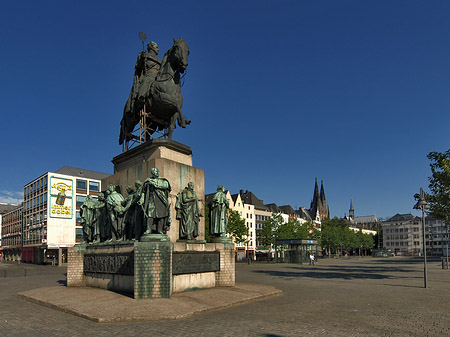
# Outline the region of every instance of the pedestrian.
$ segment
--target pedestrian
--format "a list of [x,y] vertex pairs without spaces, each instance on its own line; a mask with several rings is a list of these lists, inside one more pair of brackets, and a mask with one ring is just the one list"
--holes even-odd
[[309,256],[310,261],[309,264],[310,265],[314,265],[314,256],[311,252]]

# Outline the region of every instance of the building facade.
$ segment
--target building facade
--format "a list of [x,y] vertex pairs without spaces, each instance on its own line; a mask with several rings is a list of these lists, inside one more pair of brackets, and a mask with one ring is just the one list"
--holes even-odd
[[423,249],[422,240],[421,218],[410,214],[397,214],[382,223],[383,241],[384,248],[389,249],[397,255],[420,255]]
[[1,252],[3,261],[20,261],[21,255],[22,245],[22,241],[23,213],[23,205],[19,206],[15,205],[13,208],[9,208],[10,210],[0,215],[1,232],[2,240]]
[[426,236],[427,256],[446,256],[447,252],[448,238],[449,233],[448,228],[445,223],[441,220],[436,219],[428,215],[425,219],[426,232]]
[[67,262],[67,248],[82,240],[82,228],[80,224],[80,207],[85,200],[87,195],[92,195],[94,200],[102,189],[101,180],[109,175],[104,173],[65,166],[54,172],[48,172],[28,183],[24,187],[22,246],[22,262],[41,263],[53,261],[58,264]]

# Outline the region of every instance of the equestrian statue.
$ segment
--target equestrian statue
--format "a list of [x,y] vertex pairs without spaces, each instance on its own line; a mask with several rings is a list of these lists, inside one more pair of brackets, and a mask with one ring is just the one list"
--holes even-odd
[[[172,140],[172,134],[177,122],[183,129],[192,121],[185,119],[181,109],[183,102],[181,90],[181,76],[187,68],[189,51],[188,44],[182,39],[173,40],[173,45],[165,54],[161,61],[158,57],[159,48],[156,43],[152,41],[147,44],[147,52],[143,51],[139,55],[136,63],[133,84],[129,97],[124,108],[120,131],[119,144],[140,138],[132,134],[135,127],[139,122],[144,128],[144,141],[148,141],[153,132],[162,131],[164,136]],[[144,42],[145,34],[140,33],[141,38]]]

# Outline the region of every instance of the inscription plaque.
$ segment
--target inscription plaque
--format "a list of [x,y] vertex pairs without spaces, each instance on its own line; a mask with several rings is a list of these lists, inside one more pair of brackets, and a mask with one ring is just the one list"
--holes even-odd
[[220,270],[220,256],[219,252],[174,252],[172,258],[172,275],[187,274],[207,272],[214,272]]
[[85,254],[83,262],[84,266],[84,273],[98,273],[111,274],[130,275],[134,275],[134,253],[117,253],[115,254]]

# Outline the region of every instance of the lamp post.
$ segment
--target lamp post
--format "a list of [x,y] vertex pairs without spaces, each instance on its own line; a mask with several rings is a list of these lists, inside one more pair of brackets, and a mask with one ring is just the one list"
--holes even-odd
[[417,202],[414,206],[413,208],[422,210],[422,239],[423,245],[424,267],[424,288],[428,288],[427,283],[427,267],[426,248],[426,244],[425,223],[425,209],[429,209],[430,207],[427,203],[425,199],[425,194],[422,188],[420,188],[420,194],[416,193],[414,197]]

